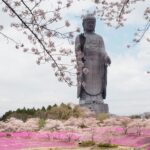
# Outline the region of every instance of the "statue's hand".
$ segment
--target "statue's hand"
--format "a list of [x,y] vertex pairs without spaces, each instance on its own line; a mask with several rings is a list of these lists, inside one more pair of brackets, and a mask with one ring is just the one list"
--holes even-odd
[[106,55],[105,60],[106,65],[110,65],[111,64],[111,60],[109,56],[107,56]]

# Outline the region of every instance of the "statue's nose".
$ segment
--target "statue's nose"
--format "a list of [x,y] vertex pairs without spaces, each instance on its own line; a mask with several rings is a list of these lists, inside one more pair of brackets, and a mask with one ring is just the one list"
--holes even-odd
[[95,25],[93,24],[89,24],[90,27],[93,27]]

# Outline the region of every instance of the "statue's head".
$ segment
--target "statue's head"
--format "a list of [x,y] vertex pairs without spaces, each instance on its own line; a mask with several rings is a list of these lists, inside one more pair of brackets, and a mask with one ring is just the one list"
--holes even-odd
[[95,31],[96,19],[94,16],[90,15],[86,15],[83,19],[83,23],[82,24],[85,32],[94,32]]

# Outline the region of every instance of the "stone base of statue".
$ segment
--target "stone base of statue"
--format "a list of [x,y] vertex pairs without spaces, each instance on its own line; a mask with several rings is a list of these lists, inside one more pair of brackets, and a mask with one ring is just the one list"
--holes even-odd
[[106,104],[102,101],[91,101],[85,100],[87,101],[80,100],[80,106],[82,107],[86,107],[90,109],[92,111],[93,111],[98,114],[99,113],[109,113],[109,109],[108,104]]

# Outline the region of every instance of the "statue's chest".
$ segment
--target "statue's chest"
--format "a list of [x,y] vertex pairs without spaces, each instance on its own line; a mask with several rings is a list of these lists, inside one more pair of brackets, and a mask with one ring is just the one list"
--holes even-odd
[[100,46],[99,39],[98,39],[94,36],[89,36],[91,37],[86,37],[86,39],[84,51],[85,56],[86,60],[92,61],[92,63],[97,62],[98,59],[99,61],[100,57]]
[[100,53],[100,47],[99,38],[98,40],[97,36],[86,36],[86,39],[84,52],[86,59],[90,60],[95,61],[98,59],[99,59]]
[[86,36],[85,48],[87,49],[91,49],[96,50],[98,49],[100,45],[99,46],[100,42],[99,44],[99,38],[98,40],[97,36]]

